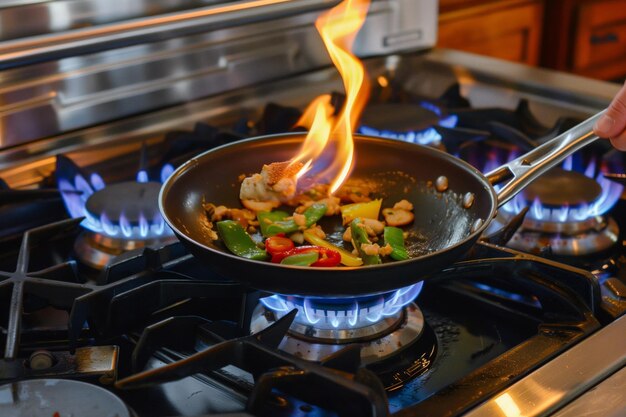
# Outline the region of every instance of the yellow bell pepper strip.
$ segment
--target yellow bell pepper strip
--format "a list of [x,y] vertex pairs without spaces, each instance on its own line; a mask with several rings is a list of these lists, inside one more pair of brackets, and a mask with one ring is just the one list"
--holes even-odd
[[378,199],[363,203],[357,203],[345,205],[340,207],[342,215],[343,224],[345,225],[349,223],[353,220],[357,218],[368,218],[377,220],[381,209],[382,199]]
[[311,252],[306,252],[294,254],[286,257],[279,262],[284,265],[305,266],[309,266],[317,262],[319,257],[319,253],[314,251],[309,251]]
[[[287,220],[280,220],[266,225],[266,231],[268,236],[272,236],[280,233],[289,234],[298,231],[301,227],[296,223],[294,219]],[[327,209],[326,204],[320,203],[315,203],[309,207],[302,213],[305,217],[304,228],[308,228],[321,219],[325,214]]]
[[246,258],[256,260],[267,260],[269,256],[265,250],[260,249],[237,221],[227,220],[217,222],[217,226],[219,234],[227,248],[235,255]]
[[283,211],[262,211],[257,213],[257,218],[259,222],[259,226],[262,234],[265,238],[271,236],[268,231],[268,226],[273,223],[279,221],[284,221],[285,217],[289,217],[289,214]]
[[378,254],[374,255],[368,255],[362,248],[361,244],[366,244],[370,245],[372,244],[368,237],[367,233],[364,227],[360,218],[357,218],[352,221],[350,226],[352,239],[352,243],[357,250],[365,265],[373,265],[382,263],[380,256]]
[[363,260],[347,251],[321,238],[314,233],[310,231],[304,231],[303,235],[305,240],[309,243],[313,245],[333,250],[339,253],[341,258],[340,263],[345,266],[354,267],[359,266],[363,264]]
[[404,243],[404,239],[403,230],[399,228],[395,227],[391,227],[387,226],[389,227],[385,227],[383,233],[384,243],[390,245],[392,249],[390,256],[393,259],[398,261],[410,259]]

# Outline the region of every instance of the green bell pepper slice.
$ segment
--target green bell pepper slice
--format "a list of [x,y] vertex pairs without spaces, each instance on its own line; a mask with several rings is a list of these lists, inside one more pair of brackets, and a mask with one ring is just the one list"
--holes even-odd
[[291,255],[286,257],[282,259],[280,263],[285,265],[302,266],[310,266],[318,260],[319,256],[319,252],[311,251],[313,252],[308,252]]
[[398,261],[410,259],[405,246],[403,232],[400,228],[388,226],[384,228],[383,236],[385,244],[389,244],[392,249],[390,256],[393,259]]
[[241,257],[256,260],[267,260],[269,256],[266,251],[257,247],[253,240],[244,229],[239,222],[231,220],[225,220],[216,223],[221,238],[228,249],[234,254]]
[[[267,237],[282,233],[289,234],[300,230],[300,226],[292,219],[287,220],[278,220],[265,226],[265,233],[262,229],[262,234]],[[305,217],[305,227],[309,228],[323,217],[327,210],[326,204],[322,203],[315,203],[309,207],[302,213]],[[261,228],[264,222],[259,217]]]
[[262,234],[265,237],[269,237],[278,233],[271,234],[268,229],[270,225],[279,222],[284,221],[285,218],[289,217],[289,213],[282,211],[272,211],[270,212],[266,211],[262,211],[257,213],[257,218],[259,222],[259,226]]

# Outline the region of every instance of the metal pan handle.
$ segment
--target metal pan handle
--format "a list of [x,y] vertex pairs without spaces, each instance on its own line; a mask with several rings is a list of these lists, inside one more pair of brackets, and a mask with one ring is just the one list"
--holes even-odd
[[499,208],[506,203],[538,177],[559,164],[567,157],[598,139],[598,136],[593,133],[593,127],[596,122],[606,110],[604,110],[569,130],[541,145],[529,152],[505,164],[486,174],[487,178],[492,185],[506,183],[497,193]]

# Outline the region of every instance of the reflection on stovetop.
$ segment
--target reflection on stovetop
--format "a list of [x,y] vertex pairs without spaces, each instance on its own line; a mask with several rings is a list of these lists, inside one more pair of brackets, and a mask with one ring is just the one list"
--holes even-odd
[[[244,118],[227,127],[198,123],[193,131],[168,132],[163,140],[89,167],[78,167],[69,155],[58,157],[55,175],[45,180],[39,190],[12,190],[0,181],[1,214],[7,226],[0,229],[0,318],[5,342],[0,363],[0,383],[35,378],[71,378],[101,385],[125,401],[139,416],[197,415],[245,411],[253,415],[383,415],[402,410],[419,415],[458,415],[504,388],[626,311],[625,200],[619,200],[623,189],[612,172],[623,172],[623,158],[603,142],[572,157],[557,173],[560,194],[550,192],[549,180],[539,183],[506,206],[488,236],[463,260],[416,286],[357,299],[324,300],[259,293],[214,273],[190,256],[174,238],[156,209],[156,190],[177,166],[199,152],[250,136],[292,131],[302,112],[270,102],[257,122]],[[577,121],[564,118],[549,128],[540,125],[523,100],[516,110],[472,109],[454,84],[439,98],[412,95],[380,76],[358,132],[439,147],[486,171],[574,125]],[[497,246],[510,243],[540,257]],[[127,194],[140,195],[128,206],[120,204]],[[331,102],[340,107],[344,96],[334,93]],[[581,242],[592,241],[591,249],[580,251]],[[533,245],[518,246],[520,240]]]

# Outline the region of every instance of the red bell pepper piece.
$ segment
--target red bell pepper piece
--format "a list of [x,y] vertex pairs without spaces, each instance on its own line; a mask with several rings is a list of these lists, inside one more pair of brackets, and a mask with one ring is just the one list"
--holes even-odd
[[273,254],[271,261],[274,263],[280,263],[285,258],[292,255],[310,252],[317,252],[319,256],[317,261],[310,265],[314,267],[333,267],[339,265],[341,258],[340,253],[331,249],[315,246],[300,246],[284,252]]
[[278,235],[267,238],[265,242],[265,248],[267,252],[274,256],[274,255],[294,249],[295,246],[293,241],[283,235]]
[[319,253],[319,257],[317,261],[310,266],[317,267],[334,267],[340,264],[341,258],[340,254],[336,251],[331,249],[326,248],[318,247]]

